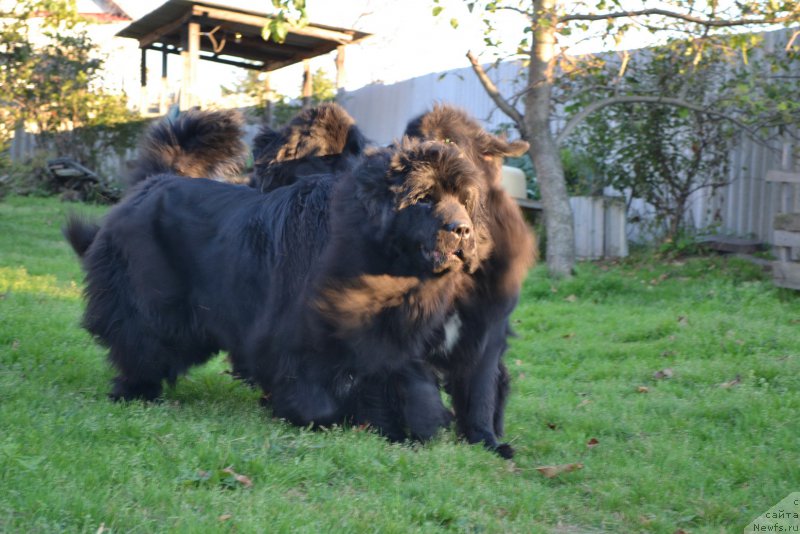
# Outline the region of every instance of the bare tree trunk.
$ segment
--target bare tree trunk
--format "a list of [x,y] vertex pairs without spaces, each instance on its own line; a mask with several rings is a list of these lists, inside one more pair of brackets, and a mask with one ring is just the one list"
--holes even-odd
[[530,89],[526,97],[524,124],[530,146],[530,156],[534,164],[542,198],[547,239],[546,250],[547,264],[550,274],[556,276],[572,276],[575,260],[575,245],[572,210],[569,202],[559,150],[550,128],[551,97],[555,64],[556,0],[533,0],[534,15],[533,24],[534,34],[529,71]]

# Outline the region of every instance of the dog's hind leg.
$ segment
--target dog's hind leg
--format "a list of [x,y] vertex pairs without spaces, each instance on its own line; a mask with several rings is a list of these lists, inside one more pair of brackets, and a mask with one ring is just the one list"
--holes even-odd
[[136,399],[149,400],[154,400],[162,394],[162,380],[171,378],[164,364],[159,362],[164,357],[159,357],[159,352],[152,353],[155,343],[143,343],[142,350],[149,351],[132,353],[117,346],[112,346],[109,353],[109,358],[119,374],[113,380],[113,386],[109,396],[114,401],[120,400],[127,401]]
[[130,400],[134,399],[153,400],[161,395],[164,381],[171,385],[193,365],[204,363],[218,350],[212,343],[176,344],[177,348],[167,346],[153,337],[148,337],[133,343],[119,343],[111,346],[109,357],[118,374],[113,381],[113,387],[109,396],[114,400]]
[[459,371],[458,375],[453,376],[452,396],[459,430],[470,443],[483,443],[485,447],[508,459],[513,457],[514,452],[511,446],[497,441],[497,430],[502,430],[504,406],[508,391],[507,371],[504,375],[505,367],[499,362],[505,348],[506,323],[493,324],[474,359],[469,359],[475,363]]
[[228,355],[228,362],[230,363],[231,369],[230,374],[234,379],[239,380],[252,387],[257,386],[256,381],[251,370],[247,364],[245,359],[237,351],[230,351]]
[[340,404],[320,383],[299,378],[282,381],[271,388],[261,388],[271,393],[270,401],[273,407],[273,415],[278,418],[284,419],[297,426],[328,426],[342,421],[343,415]]
[[356,388],[354,424],[368,424],[389,440],[395,442],[403,441],[409,438],[419,441],[426,441],[435,436],[439,429],[448,425],[452,420],[452,413],[443,405],[436,378],[427,365],[421,362],[412,362],[387,375],[366,377]]
[[505,365],[501,360],[498,365],[497,391],[495,404],[494,421],[494,429],[496,436],[501,437],[504,433],[504,415],[508,397],[510,390],[510,376]]
[[421,362],[414,362],[407,365],[400,371],[402,388],[400,403],[405,424],[412,439],[423,441],[428,440],[435,436],[439,429],[449,425],[452,420],[452,414],[443,404],[437,380],[432,370],[425,364]]
[[404,441],[407,437],[403,422],[403,418],[398,410],[398,400],[395,383],[390,379],[369,376],[357,388],[353,408],[349,411],[353,412],[353,423],[359,425],[368,425],[376,430],[380,434],[390,441],[395,442]]

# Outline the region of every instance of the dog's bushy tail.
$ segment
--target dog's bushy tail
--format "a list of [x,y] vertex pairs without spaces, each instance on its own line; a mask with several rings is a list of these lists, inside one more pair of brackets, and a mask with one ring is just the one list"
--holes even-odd
[[240,112],[233,110],[212,111],[192,109],[181,113],[175,118],[165,117],[151,126],[140,141],[134,168],[130,172],[128,180],[131,186],[153,175],[165,173],[174,174],[190,177],[200,177],[224,180],[233,180],[238,178],[246,162],[248,148],[243,139],[243,130],[244,118]]
[[350,158],[358,157],[370,143],[356,125],[355,121],[344,108],[332,102],[303,110],[278,132],[267,126],[263,127],[253,141],[254,171],[251,185],[264,191],[290,183],[303,174],[334,172],[349,165]]
[[83,257],[95,238],[100,228],[98,224],[86,220],[76,215],[69,215],[66,225],[62,229],[62,233],[79,257]]

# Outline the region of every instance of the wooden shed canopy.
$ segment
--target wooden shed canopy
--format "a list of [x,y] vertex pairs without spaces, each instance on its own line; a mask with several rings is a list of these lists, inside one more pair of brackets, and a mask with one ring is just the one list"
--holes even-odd
[[330,52],[341,46],[355,43],[371,35],[360,31],[311,23],[301,28],[290,29],[283,44],[264,40],[261,36],[262,30],[271,20],[269,14],[263,11],[251,11],[233,8],[214,3],[185,0],[170,0],[122,30],[116,35],[139,40],[139,48],[179,54],[187,49],[187,29],[190,24],[199,26],[199,59],[264,71],[270,71]]

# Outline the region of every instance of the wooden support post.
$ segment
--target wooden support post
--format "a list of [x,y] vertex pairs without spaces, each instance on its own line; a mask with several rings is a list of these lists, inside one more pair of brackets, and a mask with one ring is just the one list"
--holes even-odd
[[147,49],[141,48],[140,71],[140,83],[139,106],[139,111],[140,115],[145,115],[148,111],[147,79],[146,50]]
[[198,104],[195,94],[196,82],[196,73],[199,59],[200,29],[199,23],[195,22],[189,22],[183,26],[183,49],[181,53],[183,60],[183,78],[179,106],[180,110],[186,110]]
[[346,45],[339,45],[337,48],[337,53],[335,61],[336,69],[336,82],[337,100],[340,100],[344,92],[345,76],[345,53]]
[[271,86],[271,72],[266,72],[264,81],[265,97],[266,101],[264,102],[265,110],[263,121],[265,125],[271,128],[273,125],[273,101],[274,95]]
[[159,114],[164,115],[168,109],[167,100],[169,87],[168,82],[168,52],[165,44],[165,46],[162,52],[162,63],[161,84],[159,94]]
[[312,80],[310,68],[310,61],[306,59],[303,62],[304,71],[303,75],[302,94],[302,104],[303,108],[307,108],[311,105],[312,89]]

